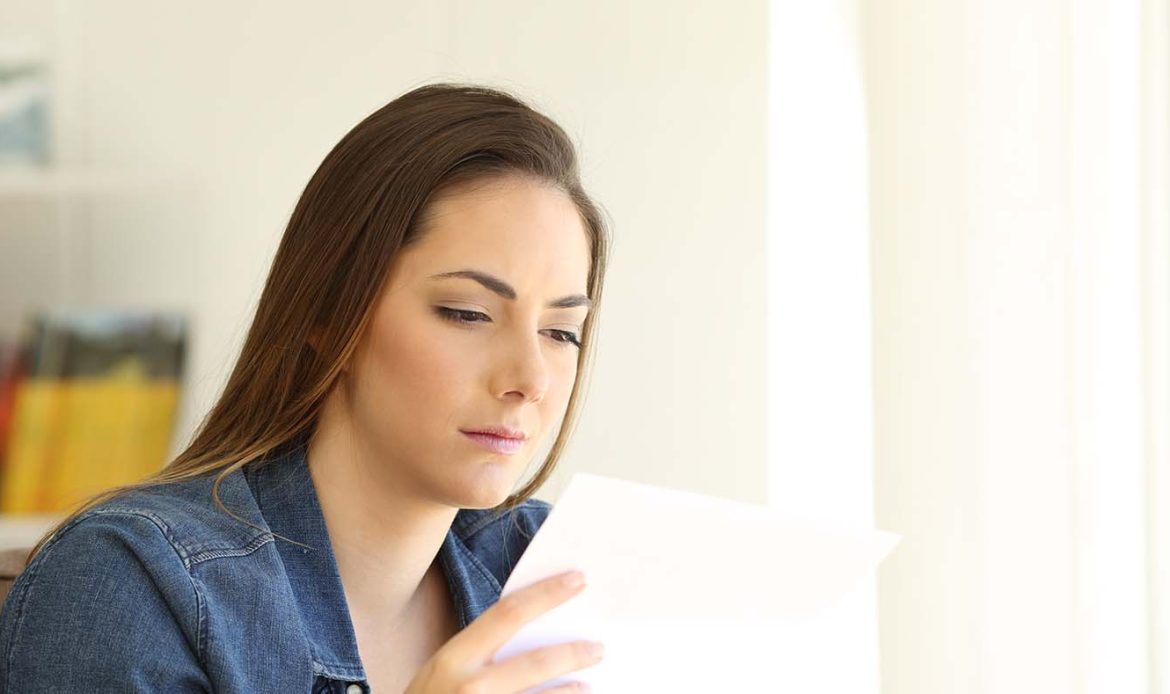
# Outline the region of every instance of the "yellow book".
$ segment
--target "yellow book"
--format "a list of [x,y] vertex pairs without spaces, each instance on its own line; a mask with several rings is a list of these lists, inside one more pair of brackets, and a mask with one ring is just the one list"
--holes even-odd
[[109,488],[137,482],[164,466],[174,428],[186,335],[183,317],[86,310],[51,312],[31,317],[26,340],[30,357],[28,376],[17,385],[6,452],[7,458],[0,487],[0,513],[55,513],[71,511],[82,501]]
[[7,513],[36,513],[46,511],[48,506],[48,485],[47,472],[50,462],[56,455],[55,447],[61,439],[61,412],[64,401],[65,389],[62,382],[56,379],[37,379],[29,378],[20,382],[17,387],[13,409],[13,415],[6,453],[6,469],[0,497],[0,511]]
[[178,396],[178,387],[174,381],[124,381],[104,379],[83,379],[65,386],[63,416],[65,422],[56,456],[49,464],[48,487],[45,512],[67,511],[86,498],[111,487],[138,481],[163,466],[169,448]]

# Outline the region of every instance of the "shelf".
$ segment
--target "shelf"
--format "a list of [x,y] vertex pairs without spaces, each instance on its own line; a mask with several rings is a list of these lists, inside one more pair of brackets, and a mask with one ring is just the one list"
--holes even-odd
[[24,515],[0,514],[0,550],[24,547],[31,548],[40,538],[47,531],[65,516],[59,515],[32,514]]
[[50,198],[59,196],[128,193],[174,182],[176,178],[175,172],[140,169],[91,169],[82,167],[8,168],[0,167],[0,198]]

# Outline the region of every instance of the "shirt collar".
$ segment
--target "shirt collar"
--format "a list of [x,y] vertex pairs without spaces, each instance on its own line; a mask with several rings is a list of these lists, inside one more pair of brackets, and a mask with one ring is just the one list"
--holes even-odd
[[[347,603],[319,499],[308,470],[307,437],[302,436],[285,446],[262,464],[244,466],[245,477],[265,522],[273,533],[309,546],[301,547],[276,536],[275,542],[320,674],[339,679],[365,679]],[[464,527],[471,510],[460,509],[439,550],[438,557],[456,612],[460,629],[464,628],[500,597],[502,588],[495,577],[466,545],[457,530]]]

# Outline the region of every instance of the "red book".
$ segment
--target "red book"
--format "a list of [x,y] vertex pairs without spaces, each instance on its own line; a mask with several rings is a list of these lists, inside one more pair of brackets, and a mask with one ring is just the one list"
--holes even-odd
[[5,342],[0,344],[0,479],[4,470],[10,429],[13,415],[14,405],[17,388],[19,383],[25,375],[26,359],[22,345],[17,342]]

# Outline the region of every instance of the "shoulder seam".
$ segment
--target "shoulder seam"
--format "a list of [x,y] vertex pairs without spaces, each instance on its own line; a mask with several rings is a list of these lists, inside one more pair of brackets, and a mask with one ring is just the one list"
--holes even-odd
[[259,531],[242,546],[193,551],[183,544],[174,534],[163,518],[153,511],[124,506],[110,506],[91,510],[85,515],[115,514],[119,513],[146,517],[156,524],[182,560],[189,573],[194,565],[210,559],[231,556],[241,556],[249,554],[259,547],[274,539],[273,535],[266,531]]
[[231,549],[216,549],[206,550],[197,554],[192,557],[190,562],[192,566],[199,563],[213,559],[227,557],[245,556],[251,554],[259,548],[275,540],[274,536],[269,533],[260,533],[245,545],[239,548]]
[[29,576],[21,587],[17,602],[14,606],[16,613],[12,639],[5,654],[5,691],[8,687],[8,674],[12,671],[11,658],[15,643],[25,616],[23,609],[26,595],[34,583],[44,557],[53,549],[64,534],[85,520],[104,515],[136,516],[150,521],[160,532],[169,545],[179,558],[187,573],[196,602],[196,653],[201,664],[206,661],[204,650],[205,637],[204,632],[206,602],[191,571],[191,564],[188,553],[174,538],[169,526],[155,513],[143,510],[117,507],[91,509],[78,516],[61,528],[50,538],[29,567]]
[[28,591],[35,583],[40,568],[43,563],[43,558],[54,549],[60,538],[67,532],[86,518],[91,516],[93,512],[88,512],[74,518],[66,525],[56,530],[25,569],[22,581],[18,579],[19,585],[14,584],[11,589],[12,593],[10,597],[15,597],[16,601],[13,605],[14,614],[12,631],[12,635],[6,646],[4,688],[5,692],[10,689],[9,676],[12,671],[12,655],[22,627],[25,615],[23,608]]

